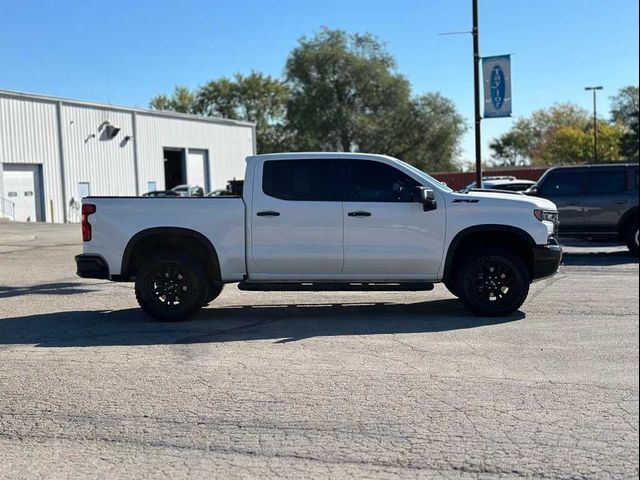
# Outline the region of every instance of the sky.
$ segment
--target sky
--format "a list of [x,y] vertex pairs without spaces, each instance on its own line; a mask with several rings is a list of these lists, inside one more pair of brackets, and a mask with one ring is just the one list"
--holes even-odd
[[[311,36],[324,26],[377,35],[397,61],[397,70],[408,78],[415,94],[438,92],[451,99],[470,127],[462,143],[461,161],[473,160],[473,76],[471,35],[442,36],[438,33],[471,30],[471,0],[314,0],[152,1],[146,0],[20,1],[0,0],[0,88],[145,108],[153,95],[171,92],[176,84],[195,88],[208,80],[254,70],[281,78],[287,56],[302,36]],[[592,111],[592,96],[583,89],[588,85],[602,85],[605,89],[599,93],[598,112],[607,117],[610,96],[626,85],[638,85],[638,0],[479,0],[480,55],[512,54],[512,94],[514,119],[559,102],[572,102]],[[490,154],[488,142],[510,128],[513,118],[482,120],[483,158]]]

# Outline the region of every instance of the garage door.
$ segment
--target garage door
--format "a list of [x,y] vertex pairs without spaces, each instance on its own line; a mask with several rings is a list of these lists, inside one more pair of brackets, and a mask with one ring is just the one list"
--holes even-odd
[[5,197],[15,205],[15,221],[37,221],[40,200],[39,190],[38,165],[28,165],[20,166],[4,164],[2,177],[3,177]]
[[191,185],[196,185],[202,187],[206,192],[209,187],[207,180],[207,151],[203,150],[199,150],[189,149],[187,156],[187,163],[186,167],[187,179],[187,183]]

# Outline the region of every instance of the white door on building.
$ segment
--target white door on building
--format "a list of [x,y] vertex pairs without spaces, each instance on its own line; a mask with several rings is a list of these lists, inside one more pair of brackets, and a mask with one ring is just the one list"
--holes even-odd
[[5,163],[3,175],[5,197],[15,204],[15,221],[37,221],[37,213],[39,197],[36,190],[37,184],[37,166],[28,165],[20,166],[9,166]]
[[207,150],[200,150],[188,149],[186,167],[187,183],[191,185],[196,185],[202,187],[206,192],[209,188],[207,180]]

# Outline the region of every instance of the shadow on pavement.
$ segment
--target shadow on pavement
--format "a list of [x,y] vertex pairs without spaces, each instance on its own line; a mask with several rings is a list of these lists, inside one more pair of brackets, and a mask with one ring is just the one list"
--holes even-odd
[[87,286],[80,283],[73,283],[68,282],[64,283],[57,283],[41,284],[23,287],[13,287],[0,285],[0,299],[23,295],[37,294],[50,295],[69,295],[87,293],[95,291],[94,289],[83,288]]
[[341,304],[232,306],[204,309],[190,321],[179,323],[160,323],[152,321],[138,309],[111,311],[81,311],[61,312],[0,319],[0,345],[17,344],[33,344],[46,347],[66,347],[188,344],[260,340],[274,340],[277,344],[315,337],[409,333],[427,333],[466,329],[517,321],[526,317],[521,311],[500,319],[471,316],[457,299],[407,304],[375,303]]
[[638,264],[639,260],[638,257],[634,257],[630,252],[626,251],[602,252],[583,252],[577,253],[565,251],[562,262],[563,265],[588,266],[611,266],[629,264]]

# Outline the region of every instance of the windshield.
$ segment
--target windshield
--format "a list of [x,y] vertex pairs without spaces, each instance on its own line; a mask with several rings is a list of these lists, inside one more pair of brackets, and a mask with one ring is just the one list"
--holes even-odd
[[424,172],[413,166],[405,162],[406,167],[426,181],[433,184],[438,187],[447,192],[451,193],[453,190],[444,183],[437,180]]

